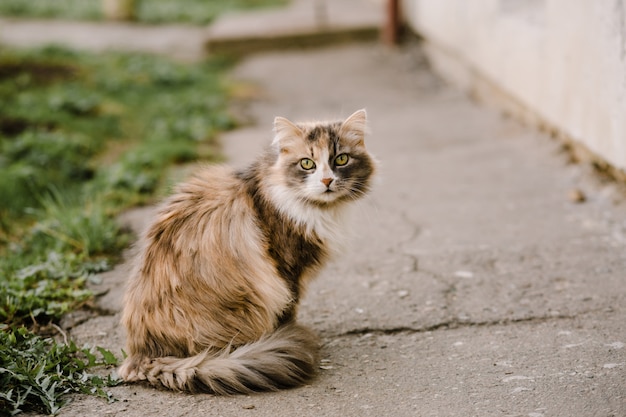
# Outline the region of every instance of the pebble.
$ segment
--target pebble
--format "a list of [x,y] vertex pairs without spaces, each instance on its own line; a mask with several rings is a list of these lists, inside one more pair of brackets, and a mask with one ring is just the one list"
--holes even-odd
[[586,201],[586,196],[582,190],[576,188],[571,190],[570,191],[568,195],[568,196],[570,200],[571,201],[575,203],[581,203]]

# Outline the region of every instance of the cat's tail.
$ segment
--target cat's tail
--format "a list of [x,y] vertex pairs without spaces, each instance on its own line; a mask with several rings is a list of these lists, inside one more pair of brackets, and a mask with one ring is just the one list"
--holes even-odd
[[270,391],[302,385],[315,375],[319,361],[319,343],[316,335],[306,328],[296,324],[288,324],[254,342],[239,347],[232,351],[225,351],[219,354],[204,352],[187,358],[167,357],[141,359],[128,357],[119,370],[120,376],[128,382],[146,380],[156,386],[163,386],[174,390],[196,392],[204,392],[224,395],[262,391]]

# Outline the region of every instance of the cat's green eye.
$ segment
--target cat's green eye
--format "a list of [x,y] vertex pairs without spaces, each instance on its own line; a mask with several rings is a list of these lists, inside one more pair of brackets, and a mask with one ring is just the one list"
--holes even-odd
[[335,159],[335,164],[338,166],[343,166],[347,164],[349,159],[348,155],[346,154],[339,154]]
[[314,168],[315,168],[316,165],[315,165],[314,161],[308,158],[302,158],[304,159],[300,160],[300,166],[305,170],[310,170]]

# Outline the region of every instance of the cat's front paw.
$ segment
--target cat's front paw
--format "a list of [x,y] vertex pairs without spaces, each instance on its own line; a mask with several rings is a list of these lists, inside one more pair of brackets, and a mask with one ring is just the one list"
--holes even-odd
[[146,380],[147,378],[145,374],[145,368],[144,364],[150,360],[144,359],[136,359],[138,358],[131,359],[129,356],[124,362],[117,371],[118,375],[126,382],[136,382]]

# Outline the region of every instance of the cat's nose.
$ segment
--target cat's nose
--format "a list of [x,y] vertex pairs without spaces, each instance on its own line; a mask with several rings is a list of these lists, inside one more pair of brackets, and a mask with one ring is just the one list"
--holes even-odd
[[329,187],[332,182],[333,182],[333,178],[324,178],[320,181],[327,187]]

